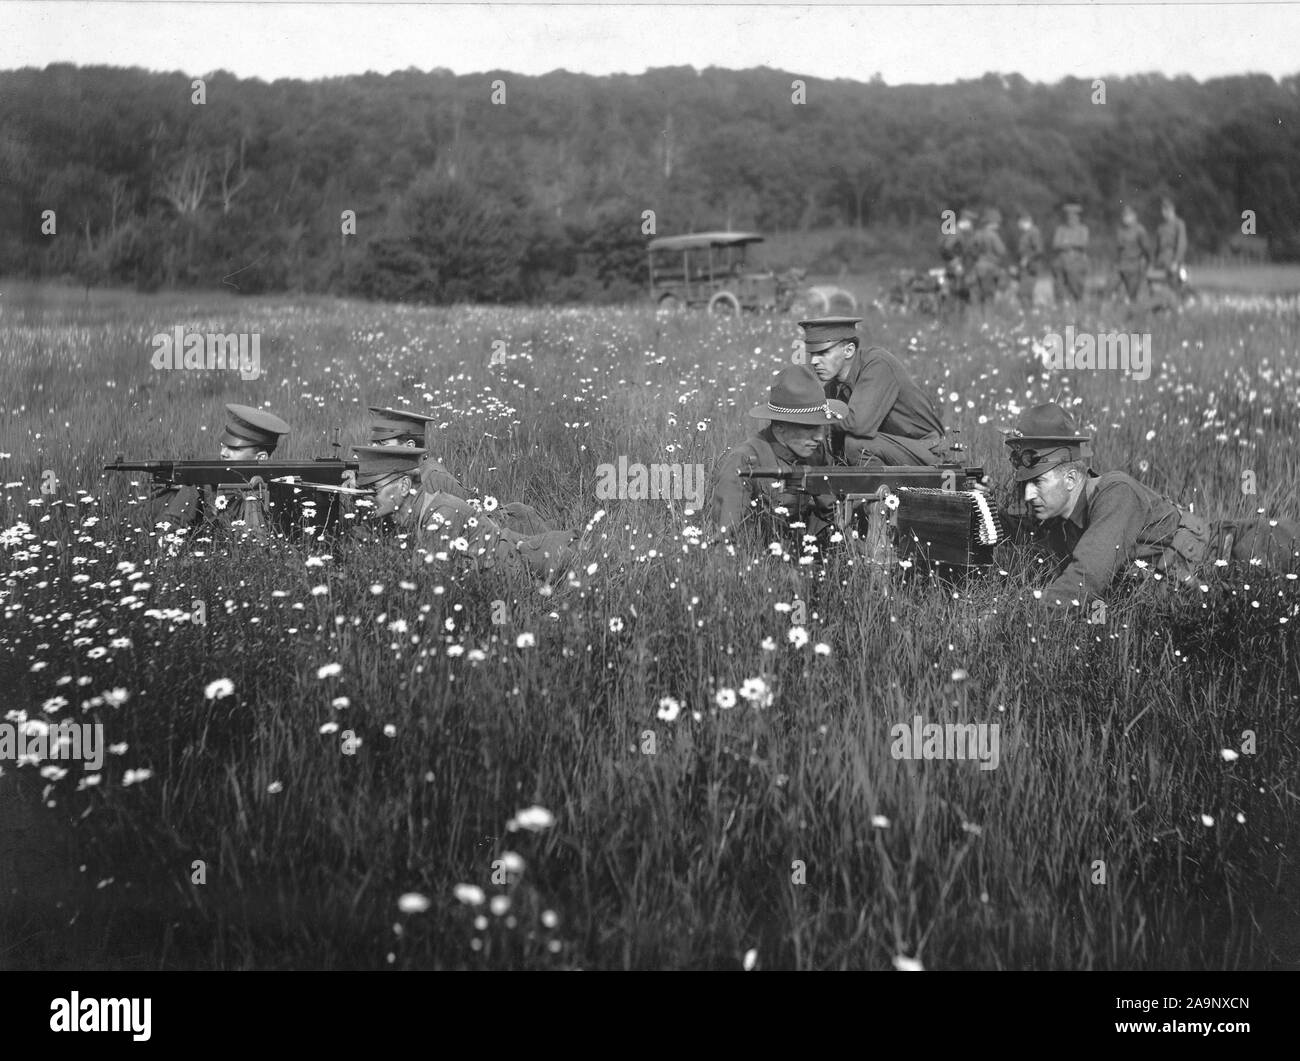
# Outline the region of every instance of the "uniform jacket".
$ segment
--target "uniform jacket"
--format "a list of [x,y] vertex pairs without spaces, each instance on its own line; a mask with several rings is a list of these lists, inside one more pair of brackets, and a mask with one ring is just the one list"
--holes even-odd
[[825,385],[825,396],[845,401],[849,408],[849,414],[843,426],[843,435],[869,439],[879,433],[906,439],[944,439],[944,426],[932,401],[912,379],[900,361],[882,347],[870,347],[858,352],[852,360],[848,378],[844,380],[832,380]]
[[1151,240],[1144,226],[1136,222],[1130,226],[1120,226],[1116,232],[1118,266],[1122,270],[1143,268],[1151,259]]
[[1084,256],[1089,243],[1089,231],[1086,225],[1079,223],[1077,224],[1062,224],[1055,229],[1052,245],[1053,251],[1060,257],[1073,257]]
[[1177,267],[1182,265],[1187,251],[1187,239],[1185,222],[1176,216],[1172,221],[1165,221],[1157,228],[1156,245],[1156,264],[1163,268]]
[[1121,471],[1089,476],[1071,514],[1045,522],[1040,529],[1040,539],[1066,566],[1042,594],[1045,601],[1054,604],[1082,603],[1103,593],[1136,560],[1146,561],[1152,569],[1185,579],[1206,553],[1210,530],[1206,521],[1184,510]]
[[981,229],[975,234],[973,243],[976,257],[976,269],[982,272],[1000,269],[1006,256],[1006,247],[996,227],[989,226]]
[[267,523],[266,513],[261,499],[256,491],[218,491],[210,486],[197,487],[188,485],[165,490],[158,496],[168,500],[159,518],[177,528],[195,528],[207,522],[232,530],[259,537],[265,534]]
[[[825,448],[804,461],[774,437],[770,425],[728,451],[719,461],[714,470],[713,491],[708,514],[708,525],[731,530],[747,523],[756,524],[765,519],[773,519],[781,532],[790,532],[789,523],[801,521],[807,524],[805,533],[815,534],[833,521],[834,497],[830,495],[812,498],[800,493],[783,491],[773,480],[742,479],[737,473],[743,469],[776,467],[785,471],[802,464],[819,466],[831,464],[830,454]],[[785,508],[789,514],[783,517],[773,511],[779,507]]]
[[1017,245],[1017,255],[1022,273],[1026,275],[1037,275],[1043,260],[1043,244],[1041,232],[1035,224],[1028,229],[1018,230]]

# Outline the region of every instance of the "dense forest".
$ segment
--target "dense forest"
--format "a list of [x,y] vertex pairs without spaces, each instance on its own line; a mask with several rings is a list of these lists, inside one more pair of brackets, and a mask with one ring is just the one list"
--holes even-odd
[[[312,81],[239,79],[219,71],[203,79],[131,69],[57,66],[0,72],[0,275],[159,287],[225,285],[243,292],[318,291],[424,301],[618,299],[634,293],[645,277],[643,211],[654,210],[657,235],[735,227],[769,231],[851,230],[869,252],[875,233],[905,233],[921,255],[932,255],[942,209],[1000,207],[1009,238],[1016,207],[1032,209],[1047,232],[1063,199],[1079,198],[1096,233],[1113,229],[1121,200],[1134,202],[1150,228],[1157,222],[1157,197],[1172,194],[1186,220],[1194,252],[1261,251],[1278,260],[1300,258],[1300,77],[1243,76],[1209,81],[1151,76],[1106,79],[1102,103],[1095,83],[1071,78],[1049,86],[995,75],[947,86],[903,86],[807,78],[770,70],[664,68],[633,76],[475,74],[409,71]],[[1241,236],[1245,210],[1254,211],[1257,236]]]

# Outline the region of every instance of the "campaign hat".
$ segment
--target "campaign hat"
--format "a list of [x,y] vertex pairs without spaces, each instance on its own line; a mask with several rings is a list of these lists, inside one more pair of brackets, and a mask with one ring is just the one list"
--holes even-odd
[[830,316],[799,321],[799,326],[804,332],[804,343],[806,351],[810,355],[822,352],[846,340],[860,340],[856,327],[863,318],[839,316]]
[[1013,429],[1002,429],[1005,444],[1011,449],[1010,457],[1014,468],[1014,480],[1018,483],[1028,481],[1061,464],[1077,460],[1083,460],[1092,457],[1091,436],[1081,433],[1070,414],[1057,403],[1044,403],[1023,411]]
[[821,382],[811,368],[801,365],[791,365],[781,370],[772,384],[768,402],[754,407],[748,412],[748,416],[758,419],[812,426],[842,422],[848,417],[848,407],[844,402],[826,397]]
[[426,424],[433,421],[435,417],[408,410],[377,407],[367,407],[373,418],[370,433],[372,442],[395,441],[400,444],[414,442],[418,445],[423,445],[426,437]]
[[378,489],[392,480],[404,476],[418,480],[420,475],[420,464],[426,453],[425,449],[405,446],[357,445],[351,448],[358,461],[356,480],[357,486]]
[[281,437],[289,433],[291,427],[283,420],[271,412],[240,404],[227,404],[228,423],[220,439],[221,444],[233,448],[245,448],[255,446],[268,452],[274,450]]

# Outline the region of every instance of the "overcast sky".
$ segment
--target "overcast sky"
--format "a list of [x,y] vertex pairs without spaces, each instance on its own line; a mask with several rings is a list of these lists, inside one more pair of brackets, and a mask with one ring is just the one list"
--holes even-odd
[[60,62],[129,66],[199,75],[219,69],[269,80],[444,67],[463,74],[497,69],[533,75],[558,69],[595,74],[634,73],[661,66],[770,67],[807,75],[868,80],[878,72],[888,84],[949,82],[993,72],[1021,74],[1033,81],[1151,72],[1198,78],[1253,72],[1282,76],[1300,72],[1300,3],[1157,4],[1079,3],[814,6],[737,4],[597,5],[472,4],[245,2],[210,0],[0,0],[0,70]]

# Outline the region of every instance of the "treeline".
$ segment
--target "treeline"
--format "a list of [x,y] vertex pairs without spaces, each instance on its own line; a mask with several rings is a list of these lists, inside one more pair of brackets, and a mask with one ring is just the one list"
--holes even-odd
[[[419,301],[614,300],[635,295],[645,283],[643,212],[653,211],[658,235],[716,228],[805,231],[828,227],[913,233],[919,255],[932,255],[942,209],[998,205],[1011,226],[1013,209],[1028,206],[1050,232],[1054,210],[1066,197],[1082,200],[1095,232],[1113,227],[1121,200],[1134,202],[1150,226],[1161,194],[1175,197],[1197,253],[1264,249],[1275,260],[1300,259],[1300,77],[1245,76],[1208,81],[1150,76],[1106,79],[1102,104],[1096,84],[1071,78],[1049,86],[994,75],[949,86],[904,86],[812,79],[775,71],[665,68],[637,76],[454,74],[444,70],[267,83],[216,72],[195,89],[190,76],[118,68],[58,66],[0,72],[0,274],[158,287],[225,286],[249,293],[297,289]],[[1242,236],[1242,211],[1253,211],[1256,236]]]

